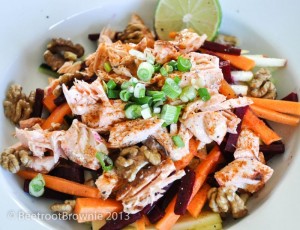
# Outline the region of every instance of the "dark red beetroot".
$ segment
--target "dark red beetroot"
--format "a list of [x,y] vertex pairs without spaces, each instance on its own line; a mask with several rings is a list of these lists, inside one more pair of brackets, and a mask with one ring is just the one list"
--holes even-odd
[[100,34],[98,33],[94,33],[92,34],[88,34],[88,39],[92,41],[97,41],[99,38]]
[[203,45],[200,47],[211,51],[230,54],[235,55],[240,55],[241,53],[241,49],[236,48],[228,45],[224,45],[219,43],[209,41],[205,41]]
[[31,115],[31,117],[41,117],[43,109],[44,90],[39,88],[37,88],[36,91],[35,97],[35,101],[33,107],[33,111]]
[[220,61],[219,66],[221,68],[224,78],[227,82],[231,84],[232,82],[233,84],[233,80],[231,74],[231,67],[230,62],[226,60],[227,61]]
[[[228,152],[233,152],[235,151],[235,147],[240,133],[241,131],[242,122],[240,122],[237,127],[237,134],[229,134],[228,137],[224,150]],[[245,106],[245,107],[236,108],[235,111],[235,115],[236,113],[237,117],[241,119],[241,121],[242,121],[245,114],[247,110],[248,108],[249,110],[249,106]]]
[[185,170],[186,174],[185,176],[181,178],[181,183],[178,191],[177,198],[174,210],[174,213],[178,215],[184,215],[185,213],[191,197],[193,190],[194,182],[195,184],[196,175],[194,171],[188,167],[186,167]]
[[297,93],[292,92],[286,96],[280,100],[292,101],[297,102],[299,101],[298,98],[298,97]]
[[159,206],[155,205],[151,211],[147,213],[147,216],[150,222],[150,223],[154,224],[160,220],[165,215],[165,211],[160,208]]
[[119,230],[133,223],[142,218],[143,214],[143,212],[142,211],[135,214],[128,214],[123,212],[119,213],[117,217],[109,220],[108,219],[104,226],[99,229],[100,230]]
[[283,142],[282,141],[278,141],[268,145],[260,145],[259,150],[264,153],[265,160],[267,161],[271,159],[273,157],[278,154],[283,154],[285,151],[285,146]]

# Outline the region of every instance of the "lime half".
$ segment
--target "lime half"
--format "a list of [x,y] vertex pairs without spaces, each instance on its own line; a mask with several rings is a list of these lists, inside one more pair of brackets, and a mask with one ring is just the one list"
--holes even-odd
[[216,35],[221,22],[222,14],[220,5],[218,0],[160,0],[158,3],[155,14],[155,20],[154,24],[156,33],[160,39],[165,40],[170,40],[169,36],[170,32],[178,32],[185,28],[194,30],[196,32],[201,35],[205,33],[208,37],[207,40],[212,40]]

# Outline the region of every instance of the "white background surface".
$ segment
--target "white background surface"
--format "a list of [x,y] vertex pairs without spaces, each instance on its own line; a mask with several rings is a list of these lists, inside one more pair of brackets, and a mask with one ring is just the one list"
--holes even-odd
[[[300,77],[300,72],[297,66],[300,59],[299,30],[299,13],[300,5],[298,1],[289,0],[285,1],[257,0],[250,1],[224,0],[220,2],[223,6],[224,16],[223,23],[230,28],[229,21],[224,21],[229,16],[230,20],[238,21],[242,25],[250,25],[254,33],[265,39],[264,43],[268,44],[267,50],[272,48],[273,55],[282,55],[289,59],[288,70],[278,81],[284,89],[283,95],[293,89],[299,91],[300,80],[295,78]],[[0,13],[0,20],[1,41],[0,46],[1,64],[0,62],[1,72],[0,78],[5,82],[9,81],[3,75],[15,60],[19,57],[25,57],[20,52],[23,48],[32,43],[33,38],[45,33],[54,24],[79,13],[99,6],[103,1],[96,0],[78,1],[65,0],[61,1],[54,0],[35,1],[31,0],[23,1],[11,0],[1,4]],[[271,184],[277,184],[271,186],[267,195],[262,199],[258,208],[250,212],[250,215],[229,229],[254,229],[258,230],[269,229],[299,229],[298,225],[300,197],[299,170],[300,166],[299,145],[295,140],[299,140],[299,129],[297,136],[292,138],[297,150],[291,148],[288,156],[278,159],[284,161],[285,167],[279,168],[278,179],[272,179]],[[34,221],[24,220],[18,220],[15,215],[22,210],[12,199],[13,190],[9,189],[3,179],[7,174],[0,170],[0,192],[1,196],[0,203],[0,229],[29,229],[34,230],[47,229]],[[261,40],[253,40],[258,36],[248,37],[243,37],[243,31],[239,31],[245,43],[252,47]],[[15,214],[14,218],[9,217],[11,211]],[[25,82],[29,86],[35,83]],[[290,128],[286,126],[286,132],[289,132]],[[1,90],[1,99],[4,94]],[[13,199],[18,199],[15,194]],[[0,145],[1,149],[5,147]]]

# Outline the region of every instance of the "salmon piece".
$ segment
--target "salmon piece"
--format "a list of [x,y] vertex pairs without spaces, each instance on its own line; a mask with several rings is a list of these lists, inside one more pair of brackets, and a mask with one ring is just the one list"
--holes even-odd
[[57,72],[60,74],[65,74],[69,73],[70,74],[74,74],[81,69],[81,66],[82,62],[80,61],[75,62],[71,61],[68,61],[66,62],[59,68]]
[[184,54],[186,53],[190,53],[190,52],[199,50],[199,49],[203,44],[207,37],[205,34],[200,36],[196,33],[192,32],[187,29],[185,29],[176,34],[175,40],[171,42],[171,43],[178,47],[180,53]]
[[123,121],[125,118],[125,110],[124,112],[125,103],[120,100],[111,100],[109,104],[99,104],[91,105],[88,113],[85,114],[81,116],[82,120],[83,123],[87,125],[87,126],[95,129],[99,132],[102,132],[109,131],[112,126],[116,123]]
[[160,165],[156,166],[152,166],[139,173],[135,180],[126,187],[129,192],[125,192],[125,189],[121,190],[126,194],[118,197],[120,201],[121,199],[124,208],[124,212],[133,214],[140,211],[149,204],[152,204],[160,198],[162,197],[165,192],[164,188],[168,185],[174,181],[179,179],[185,175],[184,170],[177,171],[172,176],[171,173],[175,171],[175,165],[171,159],[165,159]]
[[227,125],[227,132],[234,134],[238,133],[237,132],[237,127],[238,125],[241,121],[241,119],[236,116],[231,110],[225,110],[221,111],[221,112],[224,117],[226,117],[227,121],[226,123]]
[[24,120],[19,121],[20,129],[31,128],[36,125],[41,125],[45,120],[41,118],[36,117],[32,117],[34,118],[31,118]]
[[49,132],[45,130],[39,129],[32,130],[24,129],[20,129],[16,128],[16,136],[23,146],[27,148],[32,152],[33,156],[35,156],[41,158],[43,157],[45,152],[49,150],[53,151],[53,152],[56,157],[54,158],[58,160],[59,156],[63,154],[62,150],[60,147],[59,141],[61,140],[65,133],[65,131],[57,131]]
[[162,128],[157,131],[153,136],[167,152],[172,160],[176,161],[179,160],[189,153],[189,142],[192,137],[192,136],[189,130],[182,124],[181,125],[177,134],[176,135],[180,136],[184,143],[184,147],[180,147],[180,148],[175,145],[172,139],[172,136],[176,134],[174,132],[172,135],[168,132],[166,128]]
[[260,159],[259,154],[259,137],[252,132],[251,130],[247,129],[243,129],[240,134],[238,138],[238,139],[235,152],[234,153],[234,157],[235,159],[242,158],[247,158],[259,160]]
[[106,199],[109,197],[113,190],[115,188],[119,181],[119,178],[115,170],[112,170],[108,171],[104,171],[101,176],[99,176],[95,183],[100,192],[101,196],[101,198],[105,200]]
[[271,177],[273,173],[273,169],[255,159],[245,158],[239,158],[230,163],[225,167],[219,171],[215,173],[215,178],[220,186],[227,186],[225,187],[232,186],[236,188],[236,189],[240,188],[252,193],[256,192],[261,189],[264,185]]
[[110,130],[109,143],[111,148],[120,148],[130,146],[136,144],[145,140],[150,136],[157,132],[163,123],[164,121],[155,117],[147,119],[139,119],[126,121],[115,124]]
[[67,86],[63,84],[62,89],[63,87],[63,92],[70,107],[73,113],[78,115],[82,115],[88,112],[89,110],[89,106],[97,103],[101,101],[105,103],[109,103],[109,100],[104,90],[100,79],[99,78],[90,84],[86,82],[78,80],[75,79],[74,84],[68,91]]
[[191,53],[184,54],[183,57],[188,59],[191,61],[192,65],[191,71],[192,70],[197,70],[214,69],[218,69],[219,67],[219,59],[218,57],[207,54],[205,54],[197,52],[189,52]]
[[157,63],[163,64],[170,61],[171,60],[176,60],[179,55],[180,55],[174,46],[174,45],[167,41],[158,40],[154,42],[154,45],[153,54]]
[[223,81],[223,76],[222,72],[220,68],[213,68],[209,69],[199,69],[191,70],[190,72],[186,72],[182,75],[180,83],[179,82],[180,87],[184,87],[189,85],[193,85],[197,88],[204,87],[216,93],[219,89],[221,85],[222,79]]
[[201,112],[197,113],[191,114],[184,120],[181,121],[200,142],[199,147],[199,148],[203,148],[206,144],[212,143],[210,142],[215,141],[219,144],[221,143],[227,131],[227,119],[219,112]]
[[79,120],[74,120],[70,128],[65,132],[64,138],[61,142],[61,146],[65,154],[69,159],[78,164],[91,169],[96,170],[100,168],[99,162],[96,157],[96,152],[101,152],[105,154],[109,154],[104,141],[98,133],[94,130],[88,127],[84,124],[78,121]]

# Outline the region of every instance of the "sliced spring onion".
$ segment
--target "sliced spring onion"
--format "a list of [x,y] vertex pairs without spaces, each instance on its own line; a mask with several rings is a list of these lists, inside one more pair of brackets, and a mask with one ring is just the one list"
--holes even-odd
[[45,190],[44,188],[45,186],[45,181],[42,175],[40,173],[30,181],[29,186],[29,191],[30,195],[37,197],[38,197],[42,196]]
[[120,90],[110,89],[108,89],[107,95],[109,99],[118,99],[119,98]]
[[152,100],[152,97],[148,96],[144,96],[146,97],[139,98],[131,97],[131,99],[129,99],[137,104],[142,105],[147,104],[151,104]]
[[161,64],[157,63],[156,64],[155,63],[153,67],[154,67],[155,74],[156,73],[160,72]]
[[162,90],[166,95],[167,96],[172,99],[175,99],[181,94],[182,90],[174,80],[170,78],[168,78],[165,80],[164,87],[163,85]]
[[134,102],[130,102],[130,101],[125,105],[124,110],[125,110],[130,106],[136,104]]
[[126,118],[131,119],[135,119],[141,117],[141,111],[142,109],[140,105],[133,104],[129,106],[128,106],[125,111],[125,114]]
[[109,171],[113,169],[113,161],[105,154],[101,152],[97,152],[96,154],[96,158],[98,159],[103,170],[104,171]]
[[185,86],[182,90],[182,92],[180,96],[180,98],[183,102],[187,102],[192,100],[197,96],[197,92],[195,88],[192,86]]
[[207,89],[208,88],[199,88],[198,91],[198,93],[200,97],[203,101],[208,101],[211,97]]
[[181,108],[180,106],[175,106],[167,104],[166,104],[162,107],[161,118],[161,119],[166,120],[164,121],[168,124],[174,123],[177,123],[178,119],[180,114]]
[[165,65],[166,70],[168,73],[172,73],[174,70],[172,66],[170,65]]
[[178,70],[182,72],[186,72],[190,70],[192,66],[192,65],[189,59],[186,59],[181,56],[179,56],[177,60],[177,66]]
[[165,67],[161,67],[160,70],[161,75],[165,77],[169,76],[168,75],[168,72],[166,68]]
[[176,84],[179,84],[181,80],[182,79],[178,76],[175,76],[173,80],[174,80]]
[[158,107],[164,104],[164,101],[161,100],[156,102],[155,103],[153,106],[153,108]]
[[104,82],[106,81],[102,81],[103,88],[106,94],[108,93],[108,88],[106,83]]
[[153,65],[147,62],[142,62],[139,66],[137,71],[137,75],[139,79],[145,82],[146,82],[150,81],[155,70],[154,69]]
[[145,85],[141,83],[137,83],[134,89],[134,97],[139,98],[145,97],[146,89]]
[[177,147],[184,147],[185,145],[182,139],[179,135],[174,135],[176,136],[172,136],[172,139],[174,143]]
[[132,86],[132,82],[128,81],[124,82],[121,84],[121,89],[126,89],[131,86]]
[[161,112],[161,108],[159,107],[154,107],[153,109],[153,113],[158,114]]
[[126,90],[121,90],[120,94],[119,95],[119,96],[121,100],[126,102],[129,101],[129,100],[132,95],[132,93],[131,93]]
[[143,105],[140,107],[142,107],[141,114],[143,118],[144,119],[148,119],[152,117],[151,110],[148,104]]
[[109,80],[106,84],[108,89],[115,89],[117,85],[114,80],[110,79],[112,80]]
[[160,100],[165,101],[166,99],[166,94],[162,91],[149,91],[149,90],[145,93],[148,95],[153,97],[153,101],[155,102],[158,101],[162,101]]
[[178,69],[178,64],[175,60],[171,60],[168,64],[168,65],[173,67],[173,71],[179,70]]
[[105,62],[103,66],[105,71],[108,72],[109,72],[113,69],[112,68],[109,62]]

